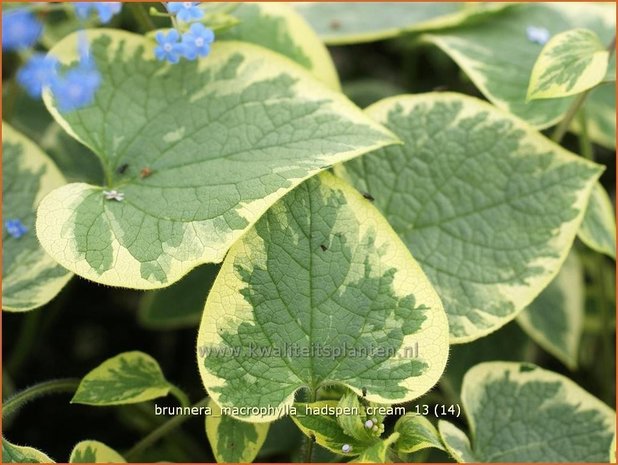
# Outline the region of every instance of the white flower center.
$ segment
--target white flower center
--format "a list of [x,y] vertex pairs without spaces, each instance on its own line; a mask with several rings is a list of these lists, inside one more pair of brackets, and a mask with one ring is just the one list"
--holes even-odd
[[195,39],[195,45],[198,47],[202,47],[204,44],[204,39],[200,37],[199,37]]
[[168,43],[166,43],[165,45],[164,43],[163,49],[167,52],[171,52],[172,50],[172,44]]

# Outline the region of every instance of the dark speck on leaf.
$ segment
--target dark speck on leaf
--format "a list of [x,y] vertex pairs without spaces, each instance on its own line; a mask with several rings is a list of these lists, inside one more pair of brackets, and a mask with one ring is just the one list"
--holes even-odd
[[140,172],[140,177],[143,179],[148,177],[152,175],[153,174],[153,170],[152,169],[148,167],[144,167]]
[[311,434],[310,437],[311,441],[315,443],[316,441],[316,436],[313,434]]
[[129,164],[127,163],[125,163],[121,165],[116,169],[116,172],[119,174],[124,174],[129,166]]
[[365,397],[366,397],[367,393],[367,389],[368,388],[364,387],[362,389],[362,396]]
[[341,23],[339,20],[335,19],[333,19],[330,23],[330,28],[334,30],[337,30],[341,28]]
[[321,250],[324,251],[328,250],[328,247],[322,244],[323,245],[320,245]]
[[375,198],[370,194],[366,192],[363,192],[362,194],[364,198],[372,202],[375,201]]
[[522,363],[519,368],[519,371],[523,373],[524,372],[529,372],[535,370],[537,367],[535,365],[526,363]]

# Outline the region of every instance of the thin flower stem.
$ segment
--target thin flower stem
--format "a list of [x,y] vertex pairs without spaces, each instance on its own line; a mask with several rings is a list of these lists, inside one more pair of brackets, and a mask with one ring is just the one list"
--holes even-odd
[[[313,447],[314,442],[313,438],[306,436],[305,439],[305,453],[303,463],[312,463]],[[311,389],[309,402],[313,404],[316,400],[316,390]]]
[[27,403],[40,397],[51,394],[64,393],[72,394],[79,386],[80,380],[76,378],[67,378],[48,381],[29,387],[24,390],[19,392],[4,402],[2,410],[2,418],[5,419],[12,415]]
[[[569,108],[565,116],[552,134],[551,138],[555,143],[560,143],[568,130],[572,122],[575,117],[593,88],[585,91],[578,95]],[[607,49],[609,53],[608,62],[615,51],[616,45],[616,37],[615,34]]]
[[589,160],[594,161],[594,149],[589,136],[587,120],[585,112],[585,108],[581,108],[581,109],[578,115],[578,119],[580,127],[579,142],[580,151],[582,156]]
[[[125,455],[128,462],[132,462],[142,452],[168,433],[176,428],[186,421],[191,418],[191,415],[177,415],[161,425],[146,436],[132,447]],[[196,403],[192,405],[191,408],[205,407],[209,400],[208,396]]]

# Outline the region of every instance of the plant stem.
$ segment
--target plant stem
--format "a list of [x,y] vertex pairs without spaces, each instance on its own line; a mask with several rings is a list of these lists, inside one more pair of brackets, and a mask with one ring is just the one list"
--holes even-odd
[[[303,462],[306,463],[311,463],[312,461],[313,448],[314,440],[310,437],[305,437],[305,454]],[[309,402],[312,403],[316,402],[317,389],[310,389],[310,397]]]
[[145,8],[144,3],[127,3],[127,6],[130,10],[143,33],[156,29],[156,28],[149,15]]
[[[137,443],[125,454],[125,458],[130,462],[143,451],[169,432],[176,428],[189,419],[192,415],[179,415],[172,418],[154,430]],[[205,407],[210,399],[206,397],[190,407],[192,408]]]
[[32,386],[16,394],[4,403],[2,411],[2,419],[8,418],[27,403],[35,399],[46,395],[58,393],[73,393],[79,385],[80,380],[76,378],[67,378],[48,381]]
[[[560,143],[570,126],[573,120],[589,94],[594,88],[592,88],[580,93],[568,109],[564,117],[552,134],[551,138],[555,143]],[[608,62],[615,51],[616,43],[616,37],[615,34],[607,49],[609,53]]]
[[176,386],[171,384],[170,389],[170,394],[174,396],[179,402],[182,408],[183,407],[189,407],[190,405],[190,401],[186,393]]
[[581,108],[581,109],[578,115],[578,118],[580,126],[579,143],[581,155],[589,160],[594,161],[594,150],[593,146],[589,137],[587,119],[585,113],[585,108]]

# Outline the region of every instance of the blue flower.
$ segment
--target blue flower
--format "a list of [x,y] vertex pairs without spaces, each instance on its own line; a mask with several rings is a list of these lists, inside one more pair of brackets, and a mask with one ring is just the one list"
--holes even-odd
[[179,44],[180,35],[177,30],[173,29],[166,35],[160,31],[156,33],[156,38],[158,45],[155,49],[155,55],[157,59],[161,61],[166,60],[172,63],[178,63],[179,60],[184,51],[184,47],[180,42]]
[[198,7],[199,2],[167,2],[167,7],[169,12],[176,15],[179,20],[186,22],[194,21],[200,19],[204,16],[204,12]]
[[541,45],[543,45],[547,43],[550,37],[550,32],[546,28],[533,26],[528,26],[526,29],[526,34],[529,41]]
[[214,32],[200,23],[193,23],[190,28],[189,31],[184,34],[182,38],[182,43],[184,46],[184,55],[187,59],[192,60],[196,59],[198,56],[203,57],[208,55],[210,51],[211,45],[215,38]]
[[2,18],[2,46],[3,50],[18,50],[28,48],[35,44],[41,33],[43,26],[30,11],[22,9],[16,9],[4,12]]
[[15,238],[20,238],[28,232],[28,228],[18,219],[9,219],[5,221],[5,227],[9,235]]
[[43,87],[50,85],[57,74],[58,68],[58,62],[56,58],[51,56],[47,56],[41,53],[34,53],[30,59],[17,73],[17,80],[26,90],[29,95],[34,98],[40,98]]
[[83,20],[87,19],[92,9],[95,10],[101,22],[105,24],[111,20],[113,16],[121,11],[122,7],[122,2],[75,2],[74,5],[77,16]]
[[101,80],[100,74],[92,64],[93,63],[81,64],[76,68],[69,70],[64,76],[54,79],[51,85],[51,91],[61,112],[66,112],[81,108],[90,104],[94,101],[95,94],[100,84]]

